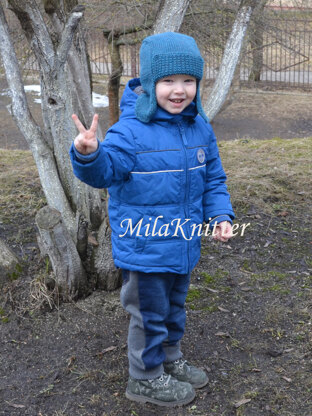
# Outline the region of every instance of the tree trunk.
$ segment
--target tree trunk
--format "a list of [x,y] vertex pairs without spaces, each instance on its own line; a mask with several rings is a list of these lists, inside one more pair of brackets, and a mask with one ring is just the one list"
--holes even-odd
[[189,5],[190,0],[161,0],[159,8],[153,30],[154,34],[166,32],[178,32],[181,26],[186,11]]
[[119,97],[120,81],[123,71],[123,66],[120,53],[120,45],[118,44],[118,40],[121,34],[115,34],[114,31],[103,31],[103,33],[106,38],[108,42],[108,46],[111,59],[111,71],[109,77],[108,87],[109,109],[109,124],[110,126],[116,123],[119,119]]
[[40,246],[43,254],[48,253],[55,276],[56,283],[61,297],[65,300],[72,300],[87,293],[88,290],[87,277],[75,245],[69,234],[67,229],[64,224],[60,212],[47,206],[38,211],[36,218],[36,222],[39,232],[39,236]]
[[252,33],[250,40],[251,45],[252,49],[252,67],[249,76],[249,80],[257,82],[261,80],[261,74],[263,66],[263,28],[257,26]]
[[263,44],[264,22],[264,16],[263,16],[265,5],[267,4],[267,0],[262,0],[256,8],[254,13],[254,17],[253,21],[251,25],[249,39],[251,47],[252,55],[252,67],[249,76],[249,80],[257,82],[261,80],[261,74],[263,66]]
[[256,0],[242,0],[231,33],[227,41],[223,55],[222,61],[219,70],[218,75],[211,92],[204,106],[204,109],[208,117],[211,121],[220,110],[228,94],[242,48],[245,35],[250,19],[253,10],[256,5]]
[[111,245],[111,230],[108,223],[103,222],[99,231],[98,236],[98,240],[99,244],[96,250],[95,259],[95,266],[97,270],[101,270],[105,277],[105,279],[101,278],[101,274],[98,274],[98,278],[97,287],[107,290],[113,290],[116,286],[116,284],[120,285],[122,281],[120,271],[115,268],[113,262],[111,255],[112,246]]

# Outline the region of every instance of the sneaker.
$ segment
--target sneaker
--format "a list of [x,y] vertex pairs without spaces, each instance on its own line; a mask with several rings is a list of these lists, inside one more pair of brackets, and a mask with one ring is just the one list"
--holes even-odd
[[189,383],[179,381],[170,375],[163,373],[160,377],[150,380],[140,380],[129,377],[126,393],[126,397],[131,400],[138,402],[145,403],[147,402],[162,406],[172,407],[185,405],[191,402],[195,397],[195,392],[193,386]]
[[164,363],[164,368],[166,373],[170,374],[174,377],[180,381],[188,382],[195,388],[202,388],[207,384],[209,380],[207,375],[202,369],[189,365],[186,360],[180,359],[172,362]]

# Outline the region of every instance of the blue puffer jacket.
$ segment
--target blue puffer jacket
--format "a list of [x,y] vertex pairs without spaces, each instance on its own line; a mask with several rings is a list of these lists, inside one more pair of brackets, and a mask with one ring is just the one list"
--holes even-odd
[[140,271],[147,273],[159,272],[188,273],[195,267],[200,255],[200,237],[196,226],[217,216],[217,222],[234,219],[234,215],[225,183],[226,176],[222,167],[214,134],[210,125],[198,116],[194,102],[178,115],[171,114],[159,107],[151,123],[141,123],[135,116],[135,103],[138,95],[132,90],[140,84],[139,79],[133,79],[127,85],[121,101],[122,114],[119,121],[108,130],[106,137],[94,154],[83,156],[72,146],[70,153],[75,175],[84,182],[96,188],[109,188],[109,215],[112,232],[112,248],[115,265],[124,269]]

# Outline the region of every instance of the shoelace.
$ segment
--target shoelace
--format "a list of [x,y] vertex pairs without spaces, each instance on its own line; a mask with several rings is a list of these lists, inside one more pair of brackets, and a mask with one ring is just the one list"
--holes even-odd
[[[165,383],[164,381],[164,386],[168,386],[169,382],[171,378],[171,375],[168,375],[164,373],[156,380],[160,380],[158,381],[162,382],[166,379]],[[150,383],[154,381],[154,379],[150,379],[148,380]],[[167,376],[167,380],[166,378]]]
[[175,364],[179,364],[179,368],[182,369],[185,363],[186,364],[187,364],[187,360],[177,359],[179,360],[174,361]]

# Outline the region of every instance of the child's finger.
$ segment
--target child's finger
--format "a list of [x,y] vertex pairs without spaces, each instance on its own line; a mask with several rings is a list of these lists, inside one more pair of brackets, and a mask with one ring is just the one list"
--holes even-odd
[[76,126],[80,133],[82,133],[82,134],[86,132],[86,129],[85,128],[75,113],[74,115],[73,113],[72,118]]
[[94,133],[95,135],[96,133],[96,132],[98,124],[98,116],[99,118],[98,114],[95,114],[93,118],[92,125],[91,123],[90,131]]

